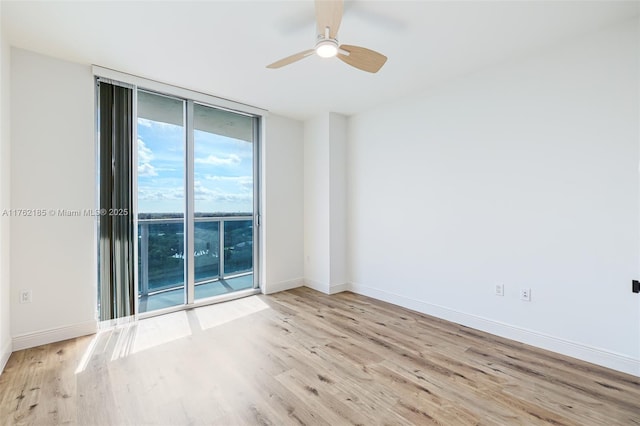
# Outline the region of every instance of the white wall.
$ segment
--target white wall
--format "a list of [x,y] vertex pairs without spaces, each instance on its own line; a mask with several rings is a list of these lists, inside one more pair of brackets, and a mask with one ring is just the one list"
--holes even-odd
[[11,340],[10,311],[10,237],[10,217],[1,215],[2,211],[10,208],[10,83],[10,48],[2,31],[0,29],[0,372],[2,371],[12,351]]
[[304,182],[303,167],[303,123],[272,114],[265,121],[266,134],[263,152],[263,184],[265,198],[263,208],[263,222],[265,229],[263,248],[264,281],[262,289],[264,293],[271,293],[303,285],[304,276],[303,257],[304,242],[303,235],[304,218],[303,205]]
[[305,283],[309,286],[317,289],[328,288],[330,281],[329,245],[330,241],[329,228],[330,224],[329,205],[330,190],[329,167],[330,154],[329,147],[329,113],[305,121],[304,126],[304,273]]
[[337,113],[326,113],[305,121],[304,130],[304,251],[305,259],[304,270],[305,285],[328,294],[344,291],[347,286],[346,235],[346,160],[347,118]]
[[[11,52],[11,203],[12,209],[46,209],[47,217],[13,217],[11,224],[11,326],[14,350],[95,331],[96,293],[96,269],[95,258],[96,242],[93,217],[53,217],[50,211],[60,209],[94,209],[96,200],[94,113],[94,82],[90,67],[74,64],[14,48]],[[33,301],[27,304],[18,304],[18,295],[21,289],[31,289]]]
[[[485,330],[640,375],[640,313],[638,296],[631,292],[631,280],[638,277],[639,244],[638,171],[639,68],[638,21],[634,21],[540,52],[516,63],[503,64],[456,81],[435,91],[351,117],[348,153],[349,254],[353,290]],[[520,288],[531,288],[532,302],[519,301]],[[494,285],[505,284],[505,297],[494,296]]]
[[329,116],[329,181],[330,195],[329,204],[330,226],[329,232],[330,282],[331,293],[344,290],[348,281],[346,251],[347,243],[346,227],[348,203],[347,196],[346,171],[347,163],[346,153],[347,149],[347,117],[332,112]]

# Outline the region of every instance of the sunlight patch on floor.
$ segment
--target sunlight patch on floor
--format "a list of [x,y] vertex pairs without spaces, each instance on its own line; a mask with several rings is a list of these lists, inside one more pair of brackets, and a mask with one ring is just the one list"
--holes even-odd
[[196,308],[195,312],[201,327],[204,330],[212,328],[269,308],[267,304],[257,297],[247,297],[223,303]]
[[138,321],[136,326],[135,335],[131,341],[130,351],[126,351],[132,354],[186,337],[192,334],[188,319],[185,311],[180,311]]
[[192,310],[183,310],[136,321],[129,318],[110,322],[116,324],[108,328],[104,326],[90,341],[76,369],[75,374],[84,372],[94,356],[105,355],[113,361],[190,336],[196,331],[207,330],[253,314],[269,308],[267,304],[258,297],[247,297],[239,299],[196,308]]
[[74,373],[76,375],[81,373],[85,370],[87,366],[89,361],[93,355],[95,351],[96,346],[100,337],[103,332],[99,332],[95,335],[94,335],[80,360],[79,364]]

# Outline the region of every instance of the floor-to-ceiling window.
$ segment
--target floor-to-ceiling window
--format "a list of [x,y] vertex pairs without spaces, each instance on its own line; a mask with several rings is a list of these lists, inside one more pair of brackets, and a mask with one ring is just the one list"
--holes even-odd
[[257,147],[259,119],[255,116],[139,89],[137,93],[137,149],[138,291],[139,297],[138,312],[142,313],[191,303],[256,287],[256,198]]
[[249,288],[253,285],[254,251],[253,207],[254,203],[254,151],[256,135],[256,118],[198,104],[194,104],[194,130],[194,186],[195,248],[195,300],[215,295]]
[[[259,147],[262,110],[191,91],[100,68],[94,67],[97,78],[98,95],[101,86],[129,88],[133,98],[131,107],[118,112],[97,95],[97,112],[100,143],[105,154],[98,159],[99,169],[105,171],[100,178],[100,193],[108,199],[113,198],[112,169],[119,160],[118,151],[106,150],[117,141],[123,152],[131,151],[133,159],[126,169],[132,177],[127,194],[133,194],[131,232],[125,239],[131,243],[133,255],[122,252],[118,245],[114,253],[125,253],[110,263],[107,255],[114,250],[112,242],[123,238],[109,234],[100,239],[99,258],[104,258],[99,273],[112,270],[116,260],[134,270],[122,284],[108,284],[113,280],[103,279],[99,311],[116,306],[115,294],[130,294],[129,300],[135,299],[135,306],[123,313],[104,315],[105,320],[128,315],[134,310],[138,314],[157,313],[254,294],[258,291],[259,239]],[[103,110],[117,115],[108,120],[99,114]],[[107,138],[112,135],[129,134],[130,138]],[[129,123],[127,128],[117,129],[118,123]],[[120,170],[118,177],[128,175]]]
[[138,90],[137,95],[137,208],[138,230],[138,275],[139,313],[186,303],[185,293],[185,260],[186,152],[187,131],[185,126],[186,104],[184,100]]

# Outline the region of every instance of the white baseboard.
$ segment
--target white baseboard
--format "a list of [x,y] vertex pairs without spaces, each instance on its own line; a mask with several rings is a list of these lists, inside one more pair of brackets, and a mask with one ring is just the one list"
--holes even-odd
[[352,292],[374,298],[459,324],[489,333],[589,362],[619,371],[640,377],[640,360],[612,352],[530,330],[493,320],[462,312],[456,310],[403,296],[356,283],[352,283],[349,288]]
[[271,294],[303,286],[304,284],[304,280],[305,279],[301,278],[296,279],[274,283],[269,283],[265,284],[263,294]]
[[305,286],[328,295],[336,294],[344,291],[348,291],[350,287],[349,283],[337,284],[327,284],[308,279],[304,279],[304,286]]
[[12,352],[12,343],[10,339],[8,339],[0,348],[0,375],[4,370],[5,366],[9,359]]
[[13,351],[16,351],[42,345],[69,339],[82,336],[96,333],[98,324],[97,321],[88,321],[86,322],[60,327],[14,336],[12,341]]
[[304,286],[321,292],[325,294],[330,294],[330,288],[329,284],[326,284],[305,278],[304,281]]
[[349,291],[350,287],[350,283],[345,283],[341,284],[335,284],[330,286],[329,290],[329,294],[335,294],[346,291]]

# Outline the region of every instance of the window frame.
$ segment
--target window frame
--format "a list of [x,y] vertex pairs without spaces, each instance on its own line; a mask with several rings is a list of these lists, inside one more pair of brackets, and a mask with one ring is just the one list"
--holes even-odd
[[[193,175],[194,155],[194,105],[197,104],[250,117],[255,120],[253,132],[253,180],[253,225],[254,229],[253,242],[253,288],[205,299],[195,300],[194,265],[193,260],[186,262],[185,281],[185,303],[176,306],[140,313],[137,297],[135,303],[135,318],[145,318],[233,299],[261,292],[263,281],[263,254],[261,249],[264,236],[261,216],[263,195],[262,173],[263,167],[262,145],[264,140],[265,124],[268,111],[257,107],[152,80],[93,65],[92,70],[95,79],[132,88],[134,95],[134,104],[133,113],[137,120],[137,97],[140,90],[185,101],[185,189],[185,247],[186,253],[192,253],[194,248],[194,179]],[[135,232],[134,243],[134,281],[136,292],[138,288],[138,209],[137,195],[134,199],[134,228]],[[134,149],[133,165],[138,163],[138,149]],[[137,173],[134,173],[134,193],[138,191]],[[138,138],[136,125],[134,127],[134,142]]]

